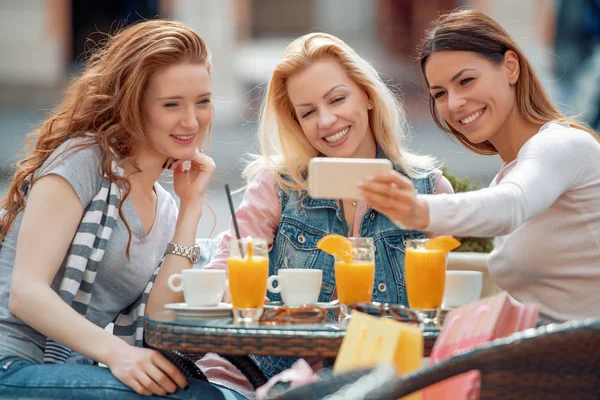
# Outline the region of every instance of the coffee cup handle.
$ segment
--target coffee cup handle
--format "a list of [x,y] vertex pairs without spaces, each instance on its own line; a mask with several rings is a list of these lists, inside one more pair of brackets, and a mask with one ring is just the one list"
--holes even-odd
[[275,287],[277,288],[273,287],[274,280],[275,281],[279,279],[279,276],[277,275],[273,275],[267,279],[267,288],[269,292],[276,293],[280,293],[281,291],[281,286]]
[[[175,292],[179,292],[183,291],[182,279],[183,279],[182,275],[180,274],[173,274],[168,278],[168,282],[167,283],[170,289]],[[179,279],[179,285],[175,285],[174,282],[177,279]]]

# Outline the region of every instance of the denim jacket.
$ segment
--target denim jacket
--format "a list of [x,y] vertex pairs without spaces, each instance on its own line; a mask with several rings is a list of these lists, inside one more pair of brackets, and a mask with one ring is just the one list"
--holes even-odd
[[[335,200],[314,199],[306,196],[302,199],[296,191],[287,194],[281,189],[280,196],[282,215],[272,250],[270,252],[269,275],[275,275],[281,267],[323,269],[323,281],[319,301],[326,302],[331,300],[335,290],[334,257],[316,248],[318,240],[330,233],[344,234],[349,228]],[[375,247],[375,278],[373,290],[373,301],[385,303],[408,305],[404,276],[404,264],[405,240],[409,238],[411,233],[413,238],[424,238],[426,233],[419,231],[410,232],[399,227],[385,216],[372,209],[368,209],[361,219],[360,233],[361,237],[373,237]],[[297,358],[289,357],[252,356],[268,378],[291,366]],[[412,179],[415,189],[422,194],[434,194],[436,186],[435,174],[431,173],[426,178]],[[273,301],[281,301],[280,295],[268,292],[268,296]],[[394,167],[398,171],[403,173],[400,168]]]

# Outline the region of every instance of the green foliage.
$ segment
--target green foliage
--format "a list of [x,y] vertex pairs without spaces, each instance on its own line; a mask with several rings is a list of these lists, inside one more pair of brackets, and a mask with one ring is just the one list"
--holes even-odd
[[[494,247],[493,244],[493,238],[460,237],[456,238],[461,241],[462,245],[454,251],[459,252],[479,252],[488,253],[492,251]],[[468,177],[461,179],[449,173],[446,168],[442,168],[443,175],[448,179],[452,186],[455,193],[467,192],[480,189],[478,185],[473,185]]]

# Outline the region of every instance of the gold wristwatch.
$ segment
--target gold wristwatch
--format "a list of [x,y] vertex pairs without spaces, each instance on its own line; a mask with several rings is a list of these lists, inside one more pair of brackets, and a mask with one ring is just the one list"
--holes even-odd
[[166,250],[166,254],[173,254],[185,257],[189,259],[192,264],[196,264],[200,258],[200,245],[196,244],[192,246],[185,246],[173,243],[168,243]]

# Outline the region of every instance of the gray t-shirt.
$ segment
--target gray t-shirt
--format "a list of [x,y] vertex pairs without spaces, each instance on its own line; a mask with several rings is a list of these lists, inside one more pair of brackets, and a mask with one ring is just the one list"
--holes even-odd
[[[123,203],[122,212],[132,231],[132,237],[129,262],[126,256],[128,233],[123,220],[119,217],[98,270],[87,314],[88,320],[101,327],[106,327],[123,309],[131,304],[140,296],[165,252],[167,243],[172,240],[177,216],[177,209],[174,198],[156,182],[154,186],[157,198],[155,219],[149,235],[145,234],[144,227],[129,199]],[[23,215],[22,211],[15,220],[0,249],[0,359],[7,356],[18,356],[38,363],[42,362],[46,337],[11,314],[8,309],[10,285],[15,257],[17,239]],[[85,139],[73,139],[63,144],[54,154],[58,154],[66,148],[66,152],[58,157],[53,156],[36,172],[41,175],[56,174],[67,180],[76,192],[85,210],[100,189],[102,179],[98,172],[101,159],[100,149],[96,144],[81,150],[72,149],[73,144]],[[64,273],[64,261],[51,287],[57,292]],[[91,361],[73,353],[69,362],[88,363]]]

